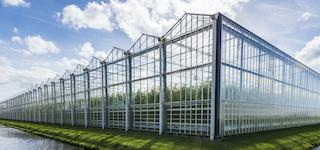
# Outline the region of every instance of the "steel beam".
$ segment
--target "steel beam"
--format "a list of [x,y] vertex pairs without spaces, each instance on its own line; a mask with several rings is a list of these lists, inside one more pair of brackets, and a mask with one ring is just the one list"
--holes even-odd
[[48,123],[48,115],[47,111],[49,96],[48,90],[48,86],[46,83],[44,86],[44,96],[43,97],[45,105],[45,123]]
[[107,79],[106,75],[107,77],[106,62],[104,61],[101,62],[102,67],[101,82],[102,80],[101,87],[102,92],[101,101],[101,121],[102,129],[105,129],[106,127],[106,111],[105,100],[107,96],[106,93],[107,93],[106,88],[107,90]]
[[166,109],[165,105],[166,95],[166,86],[167,88],[166,82],[167,84],[166,75],[167,66],[166,55],[166,50],[165,39],[163,38],[158,38],[158,39],[160,43],[159,50],[160,48],[160,91],[159,110],[159,135],[162,135],[166,130]]
[[60,91],[61,91],[60,93],[61,97],[60,95],[61,101],[61,106],[62,104],[61,109],[60,116],[61,114],[60,123],[62,125],[64,125],[64,119],[65,105],[65,94],[64,81],[62,77],[60,80]]
[[75,124],[75,117],[76,119],[75,114],[75,109],[76,99],[75,84],[75,76],[74,74],[70,74],[70,82],[71,86],[70,84],[71,90],[71,94],[70,92],[71,96],[71,125],[74,126]]
[[55,123],[55,119],[56,105],[56,95],[55,82],[51,82],[51,91],[52,95],[50,96],[52,96],[51,101],[52,99],[52,108],[51,106],[52,110],[51,109],[52,112],[52,118],[51,122],[54,124]]
[[212,62],[212,85],[211,106],[210,110],[211,114],[210,123],[210,140],[214,140],[215,138],[219,138],[221,133],[220,132],[220,100],[220,90],[221,70],[221,46],[222,42],[221,41],[221,37],[222,17],[220,13],[219,13],[212,16],[213,22],[213,29],[214,27],[213,34],[213,46],[212,57],[213,55]]
[[125,108],[125,131],[127,131],[131,128],[132,122],[131,105],[132,86],[131,80],[132,80],[132,61],[131,53],[130,52],[126,52],[124,53],[126,57],[125,61],[126,67],[126,91]]
[[89,112],[89,108],[88,105],[89,107],[90,95],[90,80],[89,71],[87,68],[83,69],[84,73],[85,72],[84,78],[85,92],[84,91],[85,99],[85,115],[84,113],[85,117],[85,128],[88,128],[90,120]]

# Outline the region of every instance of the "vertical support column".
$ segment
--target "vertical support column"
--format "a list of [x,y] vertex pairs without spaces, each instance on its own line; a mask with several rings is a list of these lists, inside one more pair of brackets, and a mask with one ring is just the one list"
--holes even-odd
[[14,116],[14,120],[17,120],[18,116],[17,118],[18,114],[17,116],[18,113],[17,112],[17,107],[16,109],[17,104],[18,96],[17,96],[13,98],[13,104]]
[[24,113],[23,111],[24,115],[24,121],[27,121],[28,115],[28,110],[27,112],[28,108],[28,94],[29,93],[25,92],[24,97]]
[[14,98],[13,97],[10,101],[11,115],[12,113],[11,117],[12,115],[11,120],[14,120],[14,116],[15,116],[14,112],[13,101]]
[[16,120],[17,117],[15,116],[17,116],[16,111],[15,105],[17,104],[15,104],[16,98],[15,96],[12,100],[13,116],[13,120]]
[[29,109],[28,107],[29,111],[29,121],[32,122],[33,118],[32,120],[33,109],[34,105],[33,107],[32,95],[32,91],[30,89],[29,94]]
[[24,113],[23,111],[24,117],[24,121],[27,121],[27,117],[29,116],[27,116],[28,110],[27,112],[28,108],[28,94],[26,91],[24,94]]
[[[261,91],[259,90],[261,90],[261,86],[263,86],[264,86],[264,83],[261,84],[263,85],[261,85],[260,80],[262,80],[260,74],[261,76],[261,53],[262,49],[259,48],[258,51],[259,49],[258,56],[259,54],[258,59],[258,75],[259,73],[258,80],[258,90],[257,88],[258,92],[258,95],[259,99],[262,99],[261,95]],[[270,124],[271,123],[271,119],[267,119],[270,120]],[[270,129],[266,129],[264,130],[268,130]],[[241,61],[243,59],[242,57]]]
[[17,103],[16,105],[17,99],[18,96],[17,96],[15,97],[14,98],[12,102],[13,102],[14,118],[14,120],[17,120],[17,111],[16,107]]
[[25,94],[24,92],[21,96],[21,120],[24,121],[25,121]]
[[20,110],[20,121],[23,121],[24,119],[24,94],[21,94],[20,97],[20,108],[19,106]]
[[35,106],[34,107],[33,121],[36,122],[36,117],[37,119],[36,115],[37,117],[36,113],[37,115],[38,106],[36,89],[34,89],[33,92],[33,102]]
[[16,106],[15,101],[16,103],[16,98],[15,96],[12,100],[13,114],[13,120],[16,120],[17,116],[16,118],[17,115],[16,112],[15,104]]
[[9,111],[8,110],[9,113],[7,115],[9,119],[12,119],[11,111],[11,107],[10,102],[11,104],[11,100],[12,99],[8,100],[7,104]]
[[27,91],[25,95],[26,96],[25,99],[26,97],[25,102],[25,121],[29,121],[29,92]]
[[106,107],[105,112],[105,127],[109,127],[109,108],[110,104],[109,103],[108,88],[108,67],[107,62],[104,66],[104,72],[105,70],[104,75],[105,73],[104,77],[105,83],[104,82],[105,86],[104,84],[105,88],[104,90],[105,92],[105,101],[106,99],[105,104],[106,105],[105,109]]
[[13,105],[13,108],[14,120],[17,120],[17,116],[16,109],[17,111],[16,106],[17,97],[18,96],[14,97],[12,101]]
[[220,137],[221,133],[220,132],[220,83],[221,77],[220,79],[221,73],[221,33],[222,21],[222,17],[220,13],[219,13],[212,16],[213,24],[213,37],[212,41],[213,45],[212,58],[212,82],[211,101],[210,116],[211,114],[210,121],[210,140],[214,140],[216,138]]
[[9,100],[8,101],[8,105],[7,103],[9,110],[8,118],[11,120],[13,119],[12,115],[13,117],[12,112],[11,103],[11,99]]
[[15,120],[16,119],[16,115],[14,107],[14,103],[15,97],[13,97],[11,101],[12,112],[13,116],[12,114],[12,119]]
[[19,95],[18,105],[17,110],[18,108],[18,115],[19,113],[18,117],[19,115],[18,120],[21,121],[22,121],[22,109],[23,111],[22,104],[22,94]]
[[12,116],[11,118],[13,118],[10,120],[14,120],[15,119],[14,106],[14,102],[13,104],[14,99],[13,97],[10,101],[11,112]]
[[15,108],[16,116],[16,120],[19,120],[20,119],[19,108],[20,99],[20,95],[18,95],[15,100]]
[[[239,36],[240,40],[241,38],[240,44],[238,41],[238,49],[240,49],[240,69],[241,67],[240,74],[240,98],[238,99],[242,100],[243,98],[243,70],[242,70],[244,67],[243,61],[244,59],[244,41],[243,37]],[[244,120],[243,118],[239,121],[241,123],[239,123],[240,125],[240,129],[239,127],[240,132],[241,132]]]
[[10,120],[14,119],[13,118],[11,104],[11,98],[8,102],[9,111],[9,115],[8,115]]
[[48,118],[47,107],[49,106],[48,103],[49,97],[48,90],[48,86],[46,83],[44,86],[44,96],[43,100],[44,98],[45,111],[44,109],[45,113],[45,123],[48,123]]
[[51,122],[54,124],[55,123],[55,119],[56,105],[56,93],[55,82],[51,82],[51,86],[52,100],[51,98],[52,102],[52,108],[51,106],[52,110],[51,109],[52,112],[52,118]]
[[131,82],[132,76],[132,69],[131,56],[130,52],[125,52],[126,59],[125,63],[126,67],[126,91],[125,108],[125,113],[126,117],[125,122],[125,131],[128,131],[131,127],[132,122],[131,111],[131,104],[132,86]]
[[20,94],[18,100],[17,105],[18,103],[17,107],[18,111],[17,109],[18,113],[18,120],[21,121],[22,121],[22,94]]
[[19,121],[22,121],[23,119],[22,120],[23,116],[22,118],[23,112],[22,114],[23,109],[22,105],[23,107],[23,102],[22,104],[23,100],[23,94],[20,94],[19,96],[18,107],[19,117]]
[[85,93],[85,128],[88,128],[90,120],[89,112],[89,108],[88,105],[89,107],[90,97],[90,80],[89,71],[86,67],[84,70],[84,77]]
[[[46,118],[47,113],[46,115],[47,108],[43,108],[46,106],[46,99],[47,101],[46,97],[47,99],[46,95],[47,97],[46,92],[46,85],[43,85],[43,91],[41,88],[41,110],[42,108],[41,114],[41,121],[45,123],[46,123],[47,116]],[[42,114],[44,113],[44,118],[42,118],[43,115]]]
[[75,124],[75,106],[76,102],[75,104],[76,100],[75,85],[75,76],[76,75],[72,74],[70,76],[70,80],[71,86],[70,84],[71,88],[71,105],[72,103],[71,108],[71,125],[74,126]]
[[23,121],[27,121],[27,92],[25,92],[24,95],[24,99],[23,104],[24,102],[23,107],[23,113],[24,117],[23,115]]
[[18,120],[21,121],[22,119],[22,96],[20,93],[18,100],[17,104],[18,103],[17,107],[18,106],[17,108],[18,110],[17,109],[18,113]]
[[10,119],[9,118],[8,114],[10,110],[9,109],[8,101],[9,101],[8,99],[6,102],[5,100],[6,108],[6,116],[5,114],[6,119]]
[[24,121],[28,121],[28,92],[25,92],[25,106],[24,110],[25,108],[24,115],[25,113],[25,117]]
[[16,116],[16,120],[19,120],[19,103],[20,95],[18,95],[15,99],[15,108]]
[[10,100],[6,101],[7,108],[6,106],[7,110],[8,109],[7,113],[6,117],[7,115],[7,119],[11,119],[10,116],[10,105],[9,104]]
[[15,106],[17,117],[16,115],[16,120],[20,120],[20,95],[18,95],[15,101],[16,101],[15,104],[16,102],[16,106]]
[[10,103],[11,105],[11,99],[9,99],[7,103],[7,105],[9,109],[8,113],[9,111],[8,117],[11,121],[12,118],[11,107]]
[[22,121],[23,121],[23,117],[24,113],[23,114],[24,109],[23,105],[24,107],[23,103],[24,105],[23,100],[24,100],[24,96],[23,92],[20,96],[19,111],[20,109],[20,116],[19,120]]
[[27,111],[26,121],[28,121],[29,123],[30,119],[30,96],[29,91],[27,91],[26,96],[27,96],[26,99],[26,113]]
[[105,119],[106,114],[105,107],[106,109],[105,104],[106,94],[107,90],[106,92],[107,85],[106,84],[107,80],[106,75],[106,62],[104,61],[101,62],[102,68],[102,73],[100,74],[102,74],[101,78],[102,76],[101,83],[102,81],[101,86],[102,93],[101,100],[101,119],[102,129],[105,129],[106,125],[106,119]]
[[41,112],[42,110],[41,111],[42,107],[41,109],[42,105],[42,89],[43,88],[39,87],[37,92],[38,98],[37,97],[38,103],[38,122],[42,122]]
[[26,121],[26,107],[27,109],[26,104],[26,92],[24,92],[23,97],[23,113],[22,111],[23,115],[23,121]]
[[23,94],[20,94],[19,98],[20,96],[19,101],[19,108],[18,106],[19,114],[19,120],[22,121],[23,121]]
[[29,94],[29,121],[32,122],[33,120],[32,116],[34,108],[33,103],[32,96],[32,92],[30,89]]
[[31,108],[30,119],[32,120],[29,120],[35,122],[35,121],[34,117],[35,118],[36,105],[34,95],[34,90],[33,90],[31,91],[30,92],[30,101],[31,105],[30,103]]
[[10,120],[13,120],[12,107],[12,99],[10,99],[8,104],[9,108],[10,112],[9,110],[9,115],[8,115]]
[[22,121],[23,119],[22,120],[23,116],[22,118],[23,112],[22,114],[23,109],[22,105],[23,107],[22,102],[23,98],[23,94],[20,94],[19,99],[18,106],[19,116],[19,120]]
[[161,135],[165,132],[166,128],[166,110],[165,106],[166,92],[166,82],[167,84],[166,75],[167,64],[166,59],[166,51],[165,40],[162,36],[162,38],[158,38],[160,45],[159,44],[160,54],[160,91],[159,110],[159,135]]
[[61,106],[62,104],[61,109],[60,116],[61,114],[60,120],[60,124],[63,125],[64,123],[64,119],[65,105],[65,94],[64,81],[62,77],[60,80],[60,91],[61,97],[60,95],[61,101]]
[[220,94],[221,84],[221,57],[222,39],[222,16],[219,12],[218,15],[216,29],[217,30],[216,33],[216,78],[215,97],[215,137],[217,138],[221,137],[221,118],[220,114],[221,110],[220,111],[221,103],[221,98]]

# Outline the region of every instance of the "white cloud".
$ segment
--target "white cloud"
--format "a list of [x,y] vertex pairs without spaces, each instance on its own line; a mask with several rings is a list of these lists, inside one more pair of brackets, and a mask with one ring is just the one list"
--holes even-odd
[[124,1],[116,0],[112,0],[106,3],[104,2],[96,3],[98,2],[89,2],[83,10],[75,5],[68,5],[63,9],[62,13],[57,13],[62,23],[70,26],[76,29],[83,28],[87,28],[98,29],[107,31],[111,31],[115,28],[119,28],[128,35],[131,39],[135,39],[139,37],[141,33],[145,33],[157,35],[162,35],[170,28],[185,11],[195,13],[204,13],[213,14],[219,11],[232,18],[236,15],[235,10],[240,7],[242,3],[248,2],[250,0],[187,0],[178,0],[174,1],[168,0],[130,0]]
[[312,16],[312,13],[308,12],[306,12],[302,14],[300,18],[300,20],[305,21],[309,20]]
[[221,12],[228,16],[232,17],[232,18],[236,15],[234,11],[240,4],[249,1],[247,0],[187,0],[189,1],[181,0],[172,1],[170,0],[155,0],[151,1],[143,0],[126,0],[128,1],[111,0],[110,6],[111,6],[114,13],[115,19],[117,24],[119,28],[125,32],[130,38],[135,39],[140,36],[141,33],[145,33],[152,34],[159,36],[163,35],[177,20],[178,18],[182,16],[184,12],[199,13],[213,14],[219,12]]
[[16,43],[20,45],[22,45],[24,42],[22,38],[18,36],[12,36],[11,38],[11,42]]
[[101,51],[95,50],[95,48],[93,47],[91,42],[86,42],[84,43],[83,43],[78,54],[80,56],[88,60],[91,59],[93,58],[91,57],[96,57],[100,59],[101,60],[105,59],[107,55],[106,51]]
[[18,52],[20,52],[25,55],[40,54],[55,53],[53,54],[59,53],[60,49],[51,41],[46,40],[44,39],[39,35],[36,35],[32,36],[26,36],[24,39],[18,36],[12,36],[11,38],[11,42],[12,42],[19,45],[21,47],[18,49],[14,49]]
[[19,31],[20,30],[16,27],[15,26],[12,30],[13,33],[18,33]]
[[296,58],[301,61],[305,63],[311,67],[318,67],[317,69],[320,69],[319,66],[320,64],[320,36],[315,36],[312,40],[306,43],[303,49],[296,53]]
[[37,54],[55,53],[57,53],[61,50],[51,41],[48,41],[44,39],[39,35],[34,35],[36,36],[29,36],[25,37],[24,41],[25,43],[26,49],[32,53]]
[[18,81],[23,85],[24,83],[33,84],[35,80],[36,81],[39,82],[45,80],[49,77],[51,77],[56,74],[55,72],[50,69],[44,67],[38,66],[32,66],[29,68],[16,68],[12,62],[6,57],[0,56],[0,72],[2,72],[0,75],[0,83],[13,82],[18,82]]
[[85,59],[81,58],[82,59],[77,59],[65,57],[61,58],[57,63],[58,67],[64,69],[68,70],[73,71],[78,64],[85,66],[87,66],[89,62]]
[[17,6],[28,7],[32,4],[30,2],[26,2],[25,0],[3,0],[2,2],[4,6]]
[[10,64],[10,62],[8,58],[3,56],[0,56],[0,66],[6,66]]
[[94,54],[95,53],[95,49],[93,48],[91,43],[89,42],[85,42],[81,47],[79,52],[79,56],[83,57],[87,59],[91,58]]
[[10,60],[6,57],[0,56],[0,72],[3,72],[0,75],[0,83],[2,84],[9,81],[11,76],[14,74],[12,72],[13,68],[12,69],[11,64]]
[[23,55],[27,56],[31,56],[33,54],[31,52],[25,49],[19,49],[17,50],[23,54]]
[[95,53],[95,57],[96,57],[101,60],[104,60],[107,56],[108,55],[106,51],[96,51]]
[[0,87],[0,91],[2,91],[0,94],[3,99],[7,96],[11,95],[16,94],[17,90],[21,91],[24,89],[29,88],[36,83],[40,83],[42,81],[46,81],[49,77],[53,77],[56,73],[56,72],[50,69],[45,67],[37,66],[25,67],[19,68],[15,66],[14,62],[11,62],[9,58],[2,56],[0,56],[0,82],[1,86]]
[[112,31],[113,29],[113,25],[110,19],[112,16],[111,10],[108,4],[103,2],[97,3],[99,2],[89,2],[83,10],[77,6],[75,5],[69,5],[64,8],[62,12],[63,13],[57,13],[58,17],[59,18],[60,18],[62,23],[65,24],[69,25],[71,27],[76,29],[85,28],[100,29],[98,30]]

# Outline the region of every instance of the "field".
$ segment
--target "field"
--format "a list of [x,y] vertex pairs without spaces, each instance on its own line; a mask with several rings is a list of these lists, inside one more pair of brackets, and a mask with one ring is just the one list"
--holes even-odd
[[104,130],[91,128],[74,127],[70,127],[55,125],[48,125],[14,121],[0,120],[0,124],[42,136],[58,140],[90,149],[139,149],[162,150],[170,149],[179,150],[200,150],[225,149],[242,150],[246,149],[250,150],[263,149],[295,149],[308,150],[320,145],[320,125],[316,125],[271,131],[226,137],[211,142],[207,137],[198,137],[186,136],[168,135],[160,136],[155,133],[141,132],[137,132],[133,131],[127,132],[121,130],[107,129]]

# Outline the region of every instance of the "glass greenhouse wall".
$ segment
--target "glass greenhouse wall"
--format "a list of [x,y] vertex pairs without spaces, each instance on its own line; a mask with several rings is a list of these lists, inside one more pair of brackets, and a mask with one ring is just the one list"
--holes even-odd
[[187,13],[164,35],[160,37],[144,34],[135,42],[129,50],[125,50],[115,47],[111,50],[104,60],[94,59],[86,66],[78,65],[74,71],[67,71],[62,75],[53,78],[0,103],[0,117],[5,119],[88,127],[113,128],[128,130],[150,131],[151,132],[207,136],[211,139],[231,135],[269,130],[307,125],[320,123],[320,99],[319,95],[320,75],[270,44],[221,14],[208,15]]

